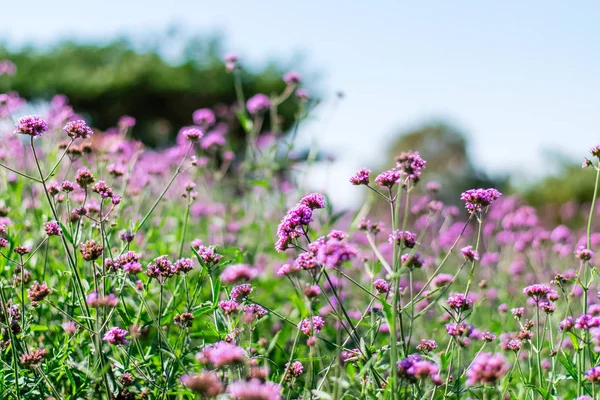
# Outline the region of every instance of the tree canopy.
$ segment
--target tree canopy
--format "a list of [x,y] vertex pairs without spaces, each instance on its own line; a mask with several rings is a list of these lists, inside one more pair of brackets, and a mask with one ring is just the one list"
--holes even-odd
[[[172,141],[180,127],[193,123],[191,116],[194,110],[205,107],[215,108],[223,114],[227,114],[227,109],[236,101],[232,77],[226,70],[219,47],[218,41],[203,43],[195,39],[189,41],[183,48],[182,54],[175,63],[168,62],[156,49],[140,50],[127,41],[119,40],[104,44],[84,44],[73,42],[63,42],[44,50],[28,47],[12,50],[6,47],[0,47],[0,59],[10,59],[17,65],[18,73],[6,79],[0,79],[0,92],[15,91],[27,100],[48,99],[57,94],[66,95],[75,110],[87,118],[95,128],[104,129],[114,126],[122,115],[132,115],[138,120],[132,134],[152,146],[160,146]],[[281,76],[287,71],[272,63],[257,71],[244,70],[242,76],[244,91],[248,96],[258,93],[272,94],[281,92],[285,86]],[[295,110],[294,102],[286,102],[279,107],[284,130],[292,124]],[[231,140],[241,135],[239,127],[230,127]]]

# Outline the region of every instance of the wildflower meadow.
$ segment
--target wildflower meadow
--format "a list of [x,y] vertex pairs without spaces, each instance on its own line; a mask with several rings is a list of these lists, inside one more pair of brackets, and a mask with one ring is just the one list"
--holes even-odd
[[[295,140],[318,103],[303,86],[302,76],[292,71],[281,77],[285,88],[281,93],[247,96],[241,76],[242,62],[233,54],[224,59],[237,100],[226,109],[201,108],[194,112],[172,146],[158,149],[145,146],[131,136],[136,116],[122,116],[111,129],[101,131],[72,108],[65,96],[57,96],[38,113],[16,92],[0,94],[0,389],[2,399],[304,399],[600,399],[600,287],[595,266],[600,243],[598,192],[600,173],[600,146],[582,150],[583,167],[596,171],[592,202],[579,205],[570,213],[569,222],[557,224],[541,210],[495,188],[472,188],[450,203],[437,197],[445,179],[427,179],[428,160],[409,147],[386,162],[387,170],[373,172],[363,167],[344,182],[366,201],[355,210],[341,210],[324,194],[311,190],[310,164],[316,161],[316,149],[301,161],[293,156]],[[288,132],[280,124],[279,105],[292,101],[296,117]],[[233,123],[245,133],[244,151],[234,151],[227,137]],[[19,73],[16,65],[7,60],[0,64],[0,76]]]

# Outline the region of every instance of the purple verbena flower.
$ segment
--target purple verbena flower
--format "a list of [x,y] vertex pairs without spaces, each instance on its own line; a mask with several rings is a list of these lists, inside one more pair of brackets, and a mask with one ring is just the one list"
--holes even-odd
[[255,95],[248,100],[246,104],[249,114],[255,115],[265,111],[269,109],[271,105],[270,99],[265,95],[260,93]]
[[356,172],[349,180],[352,185],[367,185],[371,182],[369,176],[371,172],[368,168],[362,168]]
[[118,327],[113,327],[108,330],[103,336],[103,340],[111,344],[116,345],[120,345],[129,343],[126,337],[128,333],[127,331]]
[[19,119],[19,120],[16,124],[16,129],[13,133],[18,134],[28,135],[34,137],[39,136],[44,133],[48,130],[48,126],[47,122],[43,120],[40,116],[34,115],[29,116],[25,116]]
[[464,201],[467,209],[470,214],[478,213],[482,213],[496,200],[502,195],[498,190],[492,188],[486,189],[479,188],[481,189],[471,189],[466,191],[462,193],[460,198]]
[[85,121],[81,120],[77,120],[69,122],[65,125],[63,129],[67,134],[67,135],[73,139],[86,139],[90,137],[93,133],[92,129],[87,125]]

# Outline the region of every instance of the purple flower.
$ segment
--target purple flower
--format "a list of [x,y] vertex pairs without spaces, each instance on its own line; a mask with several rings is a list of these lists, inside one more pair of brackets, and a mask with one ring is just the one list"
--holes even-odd
[[4,61],[0,61],[0,76],[4,75],[2,74],[10,75],[8,76],[13,75],[15,74],[17,69],[15,64],[12,61],[8,60],[2,60]]
[[95,182],[95,178],[91,171],[90,171],[86,168],[79,168],[76,174],[76,181],[78,185],[82,188],[85,188],[91,184]]
[[247,298],[253,290],[250,284],[241,284],[232,288],[230,295],[231,299],[237,302],[240,302]]
[[352,185],[367,185],[371,182],[369,176],[371,172],[368,168],[362,168],[356,172],[349,180]]
[[591,250],[584,247],[585,246],[580,246],[575,252],[575,257],[578,259],[582,261],[589,261],[593,258],[594,254]]
[[250,114],[255,115],[265,111],[269,109],[271,105],[269,98],[265,95],[259,93],[248,99],[247,104],[247,108]]
[[174,265],[174,268],[177,274],[186,273],[187,273],[193,269],[193,261],[189,258],[181,258],[176,261]]
[[318,241],[311,243],[311,250],[315,250],[316,256],[315,257],[319,264],[331,268],[341,267],[342,263],[352,260],[357,257],[358,251],[352,246],[345,241],[334,238],[330,238],[322,241]]
[[198,374],[192,374],[190,373],[180,376],[180,380],[184,386],[193,391],[200,394],[204,398],[214,398],[224,391],[224,386],[220,379],[215,372],[209,371],[205,371]]
[[308,206],[304,204],[298,204],[288,211],[279,224],[277,231],[278,240],[275,247],[277,251],[282,251],[286,250],[291,242],[304,234],[303,226],[307,226],[312,220],[312,209]]
[[427,353],[437,348],[438,347],[437,343],[433,340],[425,339],[421,339],[421,340],[420,344],[416,346],[416,349],[424,353]]
[[302,79],[301,80],[301,76],[297,73],[293,71],[289,71],[291,72],[286,73],[283,78],[284,82],[289,85],[296,85],[300,83]]
[[205,347],[202,351],[197,354],[196,357],[201,363],[210,364],[217,368],[227,365],[237,365],[244,364],[247,359],[245,351],[240,347],[236,345],[222,341],[216,343],[213,345]]
[[420,258],[420,254],[419,253],[411,254],[410,253],[406,253],[401,256],[401,264],[405,267],[411,269],[419,268],[423,266],[423,262]]
[[468,385],[475,385],[482,384],[480,385],[494,384],[498,381],[505,375],[509,368],[503,355],[499,353],[494,354],[490,353],[480,353],[473,361],[466,373]]
[[543,284],[535,284],[528,286],[523,289],[523,293],[537,301],[541,299],[546,297],[553,290],[550,286]]
[[389,283],[383,279],[376,279],[373,284],[376,290],[380,293],[385,293],[389,292]]
[[455,337],[460,337],[464,335],[467,330],[467,325],[463,322],[459,323],[453,323],[445,325],[445,328],[448,334],[449,335]]
[[559,324],[558,330],[559,332],[568,331],[572,330],[574,326],[574,321],[572,317],[568,316],[568,317],[561,321]]
[[313,210],[316,209],[322,209],[326,207],[325,199],[323,195],[318,193],[310,193],[302,198],[299,203],[307,206]]
[[585,372],[585,378],[589,381],[593,383],[597,383],[600,382],[600,366],[597,366],[590,369]]
[[440,274],[433,278],[431,283],[433,287],[438,288],[445,286],[451,282],[452,282],[453,278],[454,277],[450,274]]
[[440,187],[439,183],[434,181],[430,182],[428,182],[426,186],[428,192],[432,193],[436,193],[439,191]]
[[75,120],[77,121],[72,121],[66,124],[63,128],[67,135],[73,139],[80,139],[78,138],[84,139],[89,138],[93,133],[92,129],[87,125],[85,121],[81,120]]
[[248,381],[237,381],[230,384],[227,388],[227,392],[232,398],[242,400],[280,400],[282,388],[280,385],[268,381],[263,382],[257,379],[252,379]]
[[108,330],[103,336],[103,340],[111,344],[116,345],[127,344],[129,340],[126,340],[127,331],[118,327],[113,327]]
[[298,377],[303,374],[304,370],[304,368],[301,362],[300,361],[296,361],[291,364],[291,365],[287,362],[285,367],[287,372],[288,371],[293,377]]
[[34,115],[22,117],[16,124],[16,129],[13,133],[20,134],[29,135],[33,137],[39,136],[48,130],[48,124],[40,116]]
[[524,314],[524,308],[520,307],[522,308],[515,308],[511,309],[512,314],[516,317],[519,318],[523,316]]
[[48,236],[60,236],[62,233],[61,227],[57,221],[48,221],[44,226],[45,231]]
[[218,303],[218,305],[223,311],[225,315],[229,315],[238,312],[240,307],[238,303],[234,300],[223,300]]
[[399,170],[392,169],[391,170],[385,171],[379,174],[375,179],[375,180],[380,186],[385,187],[391,188],[397,183],[398,183],[401,178],[402,174]]
[[460,198],[464,201],[467,209],[470,214],[478,213],[482,213],[496,200],[502,195],[498,190],[492,188],[486,189],[479,188],[481,189],[471,189],[466,191],[462,193]]
[[195,127],[188,127],[186,128],[182,128],[181,133],[181,135],[185,137],[188,140],[192,142],[196,142],[200,140],[204,135],[202,131],[199,128]]
[[249,304],[244,307],[244,314],[242,319],[245,323],[250,324],[263,317],[267,314],[267,311],[262,307],[256,304]]
[[136,120],[134,117],[126,115],[122,115],[124,116],[121,116],[118,122],[118,126],[122,129],[126,129],[134,127],[136,124]]
[[575,320],[575,325],[573,326],[577,329],[589,330],[590,328],[599,327],[600,325],[600,317],[596,317],[586,314],[584,314]]
[[114,308],[119,304],[119,300],[112,292],[106,296],[97,294],[99,293],[95,291],[90,293],[86,297],[86,304],[93,308]]
[[96,193],[97,193],[103,198],[112,198],[114,195],[113,190],[103,181],[98,181],[97,183],[92,186],[92,190]]
[[472,300],[462,293],[452,293],[448,298],[447,302],[448,306],[456,311],[464,311],[468,310],[472,308]]
[[309,93],[306,89],[302,88],[298,88],[300,89],[297,89],[295,95],[298,99],[302,101],[306,101],[309,100]]
[[222,258],[222,256],[214,251],[214,248],[210,247],[204,246],[200,244],[197,250],[198,255],[204,264],[208,266],[209,268],[219,263]]
[[208,127],[215,124],[216,120],[214,112],[208,108],[203,108],[201,109],[195,110],[192,117],[195,124],[204,127]]
[[392,244],[396,243],[399,246],[403,246],[407,248],[414,248],[416,243],[417,235],[409,231],[405,231],[395,230],[390,234],[389,238],[389,242]]
[[223,283],[230,284],[235,283],[241,281],[248,281],[255,278],[260,274],[257,270],[249,265],[245,264],[235,264],[231,265],[228,265],[221,273],[220,277]]
[[569,239],[571,236],[571,232],[568,227],[567,227],[563,225],[559,225],[552,231],[550,236],[550,240],[555,243],[566,243]]
[[177,271],[176,272],[175,268],[169,260],[167,255],[163,255],[156,258],[148,264],[146,275],[151,278],[155,278],[162,284],[169,278],[175,275]]
[[422,360],[421,356],[417,354],[412,354],[401,360],[396,363],[397,371],[399,376],[413,380],[414,378],[407,372],[413,365],[413,364]]
[[233,54],[228,54],[224,56],[224,59],[227,71],[230,72],[234,70],[238,64],[239,59],[237,55]]
[[397,168],[405,175],[407,180],[416,183],[419,181],[422,171],[425,167],[426,163],[420,156],[418,152],[406,152],[397,157]]
[[312,319],[303,319],[299,324],[299,329],[305,334],[310,336],[316,334],[314,333],[319,333],[324,326],[325,322],[323,318],[319,316],[313,316]]
[[506,344],[506,349],[511,351],[518,352],[521,348],[522,343],[518,340],[509,340]]
[[220,134],[219,133],[211,132],[205,137],[204,138],[201,143],[201,147],[206,150],[206,149],[210,149],[212,147],[220,147],[224,146],[226,142],[224,137]]
[[434,378],[439,372],[439,367],[435,363],[428,361],[424,360],[415,361],[407,370],[406,373],[415,377],[422,380],[428,378]]

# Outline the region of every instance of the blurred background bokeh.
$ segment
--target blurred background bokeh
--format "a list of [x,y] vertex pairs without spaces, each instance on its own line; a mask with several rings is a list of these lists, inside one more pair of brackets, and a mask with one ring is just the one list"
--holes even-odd
[[[367,166],[375,170],[391,167],[394,156],[405,150],[418,150],[429,163],[425,180],[440,180],[444,200],[457,200],[460,192],[470,187],[495,186],[506,192],[520,193],[531,205],[581,203],[591,198],[593,181],[580,166],[588,148],[600,141],[598,128],[600,52],[600,4],[589,1],[574,6],[559,1],[503,2],[488,4],[468,2],[370,2],[315,1],[295,2],[119,1],[109,0],[99,3],[68,1],[30,1],[26,10],[15,1],[0,4],[0,60],[11,60],[17,70],[0,69],[0,93],[15,91],[38,107],[43,107],[58,95],[65,95],[75,110],[99,130],[115,126],[122,115],[132,115],[138,120],[132,133],[151,147],[164,147],[173,141],[180,127],[191,124],[193,110],[209,106],[223,118],[229,117],[235,96],[231,75],[226,72],[223,57],[225,53],[237,53],[244,67],[243,82],[246,95],[279,93],[286,87],[281,76],[291,69],[300,73],[312,98],[319,99],[309,121],[302,126],[296,140],[298,158],[317,145],[321,154],[308,183],[315,189],[326,191],[338,207],[354,206],[360,200],[346,181],[356,169]],[[291,129],[296,107],[291,103],[280,106],[283,131]],[[242,147],[244,136],[232,118],[228,139]]]

